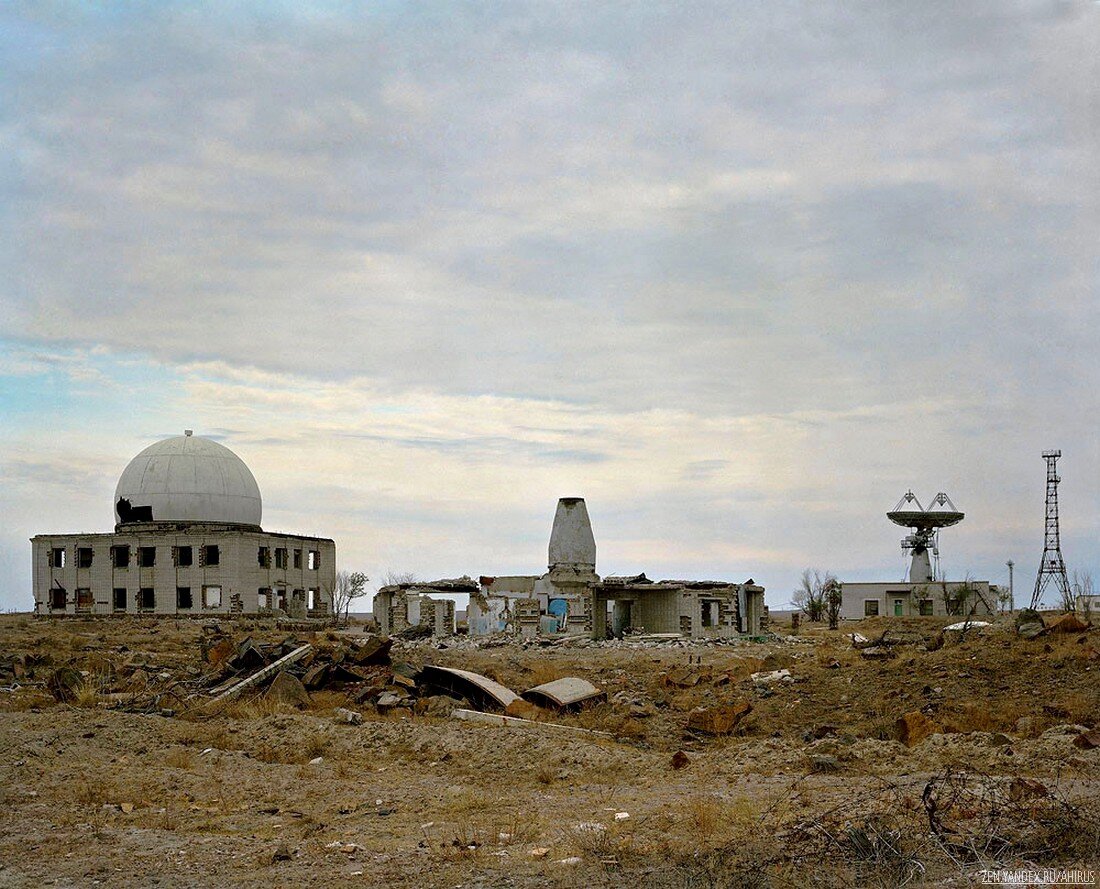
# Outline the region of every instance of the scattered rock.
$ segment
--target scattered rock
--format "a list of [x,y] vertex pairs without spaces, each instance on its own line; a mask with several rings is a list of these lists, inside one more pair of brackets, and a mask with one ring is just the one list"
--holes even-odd
[[671,766],[673,770],[678,770],[683,768],[690,764],[690,757],[683,751],[678,749],[674,754],[671,760]]
[[1015,619],[1015,626],[1017,634],[1021,637],[1027,639],[1034,639],[1046,632],[1046,627],[1042,617],[1037,611],[1029,608],[1020,610]]
[[363,718],[361,713],[340,707],[335,709],[334,713],[335,721],[340,724],[357,725],[362,724]]
[[991,735],[989,742],[991,746],[1001,747],[1004,746],[1008,746],[1012,744],[1012,739],[1004,733],[996,732]]
[[271,854],[270,859],[272,863],[280,861],[288,861],[293,859],[293,856],[286,842],[280,842],[276,848]]
[[517,699],[509,703],[505,709],[505,714],[508,716],[533,720],[538,718],[543,711],[540,707],[521,698]]
[[892,649],[884,646],[870,646],[860,650],[861,657],[868,660],[882,660],[894,658],[895,654]]
[[916,745],[933,734],[940,732],[940,727],[919,710],[905,714],[897,719],[895,725],[895,736],[897,740],[909,747]]
[[463,701],[444,695],[435,695],[416,700],[415,709],[416,713],[427,716],[443,718],[449,717],[452,711],[467,706]]
[[282,670],[276,677],[265,693],[265,697],[301,709],[308,708],[312,702],[308,692],[300,679],[292,674]]
[[536,859],[543,859],[547,857],[550,851],[550,848],[540,847],[529,850],[529,857]]
[[1100,747],[1100,726],[1079,734],[1074,740],[1074,745],[1083,749],[1092,749]]
[[746,701],[734,704],[695,708],[689,715],[687,730],[716,735],[723,735],[731,733],[745,716],[752,710],[752,704]]
[[1054,620],[1047,628],[1048,632],[1053,633],[1077,633],[1082,632],[1088,629],[1088,625],[1073,613],[1067,613]]
[[772,684],[778,682],[793,682],[793,677],[788,669],[780,669],[773,671],[764,671],[753,673],[751,677],[753,683],[758,686]]
[[834,773],[840,771],[841,765],[838,759],[834,756],[826,754],[815,754],[811,756],[811,768],[814,773]]
[[322,756],[318,756],[310,760],[308,764],[311,765],[318,765],[322,764],[324,760]]

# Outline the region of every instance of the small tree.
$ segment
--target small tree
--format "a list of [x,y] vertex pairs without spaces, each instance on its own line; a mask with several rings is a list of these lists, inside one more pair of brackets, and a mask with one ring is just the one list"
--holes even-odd
[[1074,570],[1071,586],[1071,601],[1063,609],[1067,611],[1076,611],[1077,603],[1080,602],[1087,622],[1091,616],[1091,599],[1095,594],[1093,580],[1090,572],[1079,572]]
[[830,630],[837,630],[842,601],[842,587],[838,580],[830,575],[825,583],[824,592],[824,604]]
[[836,578],[828,572],[808,568],[803,571],[799,585],[792,595],[792,600],[806,615],[811,622],[819,622],[824,619],[826,612],[826,596],[828,585],[837,583]]
[[337,573],[332,595],[334,616],[339,617],[342,613],[346,622],[351,602],[355,599],[360,598],[366,594],[366,584],[369,579],[364,573],[342,570]]
[[416,583],[419,578],[414,572],[398,572],[391,569],[387,571],[383,577],[381,587],[390,586],[396,586],[402,584],[407,584]]

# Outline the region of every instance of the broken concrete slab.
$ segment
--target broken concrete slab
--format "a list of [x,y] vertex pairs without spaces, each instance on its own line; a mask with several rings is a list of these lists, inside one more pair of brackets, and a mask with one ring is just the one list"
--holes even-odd
[[313,646],[307,643],[258,671],[247,678],[234,684],[216,696],[215,700],[226,700],[234,698],[249,688],[253,688],[277,674],[288,666],[301,660],[313,651]]
[[301,709],[308,708],[312,702],[308,692],[300,679],[292,674],[281,670],[266,691],[263,697]]
[[498,714],[460,708],[456,708],[451,714],[452,718],[463,721],[489,724],[512,728],[532,728],[545,729],[553,732],[584,735],[596,737],[613,738],[610,733],[585,729],[572,726],[566,726],[548,722],[540,722]]
[[788,669],[782,669],[773,671],[762,671],[751,674],[751,679],[754,685],[767,685],[779,682],[794,682],[793,677]]
[[1076,614],[1070,613],[1066,613],[1051,622],[1047,628],[1048,632],[1053,633],[1074,633],[1083,632],[1089,629],[1089,624],[1079,618]]
[[742,701],[734,704],[722,705],[707,707],[697,707],[690,712],[687,725],[689,731],[715,735],[723,735],[730,734],[747,714],[752,711],[752,704],[747,701]]
[[606,699],[606,693],[587,680],[575,677],[565,677],[536,686],[524,692],[521,696],[528,701],[541,706],[550,706],[562,709],[577,708],[584,703]]
[[476,706],[494,710],[505,710],[509,704],[521,697],[503,685],[480,674],[469,671],[427,664],[419,674],[423,683],[469,701]]

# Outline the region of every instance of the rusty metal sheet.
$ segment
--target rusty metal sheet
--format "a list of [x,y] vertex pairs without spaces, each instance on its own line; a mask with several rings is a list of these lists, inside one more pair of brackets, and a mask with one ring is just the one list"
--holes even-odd
[[519,699],[519,695],[502,685],[480,674],[464,670],[432,665],[426,665],[420,673],[420,682],[440,688],[458,697],[465,698],[479,707],[491,709],[504,709],[512,702]]
[[586,680],[575,677],[565,677],[534,687],[523,693],[523,698],[539,705],[561,708],[575,707],[585,702],[606,698],[607,694]]

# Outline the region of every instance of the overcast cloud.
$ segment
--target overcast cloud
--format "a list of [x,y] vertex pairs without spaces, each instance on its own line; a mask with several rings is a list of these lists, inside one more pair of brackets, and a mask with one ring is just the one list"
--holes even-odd
[[631,3],[127,4],[91,12],[82,4],[10,3],[0,15],[0,398],[0,605],[29,608],[31,534],[110,528],[112,489],[127,460],[152,440],[188,428],[218,436],[249,463],[262,486],[266,526],[335,537],[343,567],[434,576],[540,570],[556,497],[586,496],[600,549],[599,571],[759,580],[773,605],[785,602],[802,567],[821,566],[849,579],[895,579],[904,571],[896,530],[882,515],[911,486],[923,500],[944,489],[969,516],[942,541],[947,572],[1004,581],[1006,559],[1016,559],[1018,588],[1030,588],[1042,546],[1043,448],[1063,448],[1063,548],[1070,568],[1100,572],[1097,322],[1100,318],[1100,4],[1093,2]]

